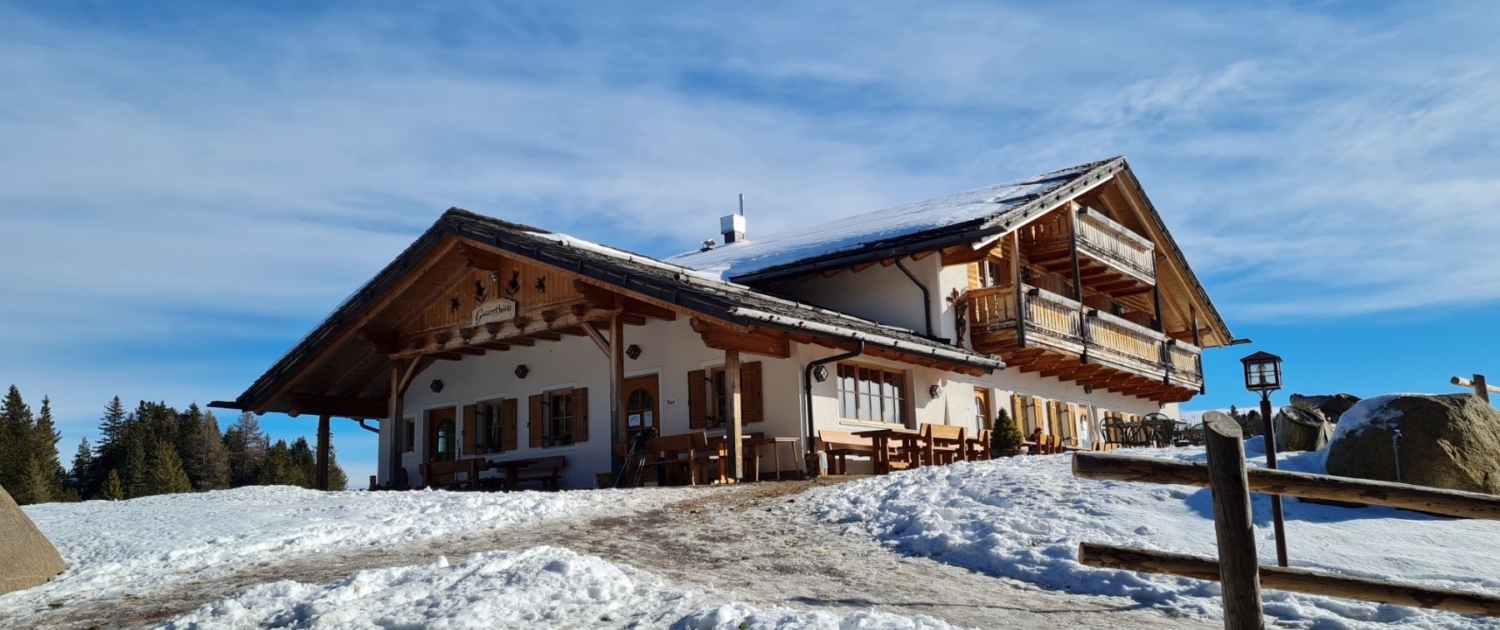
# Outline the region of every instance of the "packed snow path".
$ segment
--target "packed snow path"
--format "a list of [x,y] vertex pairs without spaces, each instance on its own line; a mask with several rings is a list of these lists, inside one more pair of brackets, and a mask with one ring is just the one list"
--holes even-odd
[[[771,610],[754,613],[770,627],[795,619],[787,609],[832,613],[842,618],[869,610],[907,617],[927,615],[959,626],[995,628],[1119,628],[1213,627],[1200,621],[1172,618],[1124,600],[1070,595],[1042,590],[926,559],[896,554],[863,536],[841,536],[838,528],[818,523],[800,493],[812,485],[804,481],[724,487],[646,491],[639,502],[622,502],[613,514],[583,507],[578,516],[530,520],[494,529],[453,534],[433,541],[402,537],[399,544],[363,545],[201,574],[148,591],[94,597],[80,592],[56,600],[33,596],[22,600],[0,598],[0,610],[17,612],[8,622],[0,612],[0,628],[152,627],[216,601],[246,595],[253,601],[339,596],[340,583],[362,570],[430,564],[444,559],[461,564],[472,553],[551,546],[591,555],[656,576],[680,589],[698,589],[712,593],[707,600],[747,602]],[[432,493],[405,493],[441,501],[464,500],[475,495]],[[541,498],[575,495],[592,508],[594,492],[533,495]],[[332,584],[324,592],[308,586],[267,585],[283,579],[309,585]],[[389,578],[377,574],[360,579],[380,581]]]

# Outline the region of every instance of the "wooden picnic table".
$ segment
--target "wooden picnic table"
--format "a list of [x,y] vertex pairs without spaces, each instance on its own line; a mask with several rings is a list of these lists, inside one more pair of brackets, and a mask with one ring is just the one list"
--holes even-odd
[[889,474],[893,462],[891,461],[892,440],[900,444],[893,448],[904,457],[902,462],[908,467],[914,465],[912,459],[919,450],[921,439],[920,432],[903,428],[892,428],[859,433],[859,435],[871,438],[874,442],[875,468],[876,474]]

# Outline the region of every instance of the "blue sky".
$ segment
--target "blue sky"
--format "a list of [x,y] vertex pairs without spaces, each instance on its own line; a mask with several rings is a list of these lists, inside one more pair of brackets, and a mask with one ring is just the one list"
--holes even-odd
[[[93,429],[108,397],[161,399],[178,406],[231,398],[448,207],[455,205],[661,256],[683,251],[716,231],[716,219],[747,194],[752,235],[921,199],[1114,155],[1126,155],[1236,333],[1257,343],[1207,353],[1209,392],[1189,408],[1251,404],[1239,386],[1237,358],[1259,348],[1285,355],[1291,392],[1446,391],[1449,375],[1500,371],[1500,266],[1495,263],[1500,216],[1500,4],[1419,2],[657,3],[305,3],[53,3],[0,1],[0,384],[16,383],[34,404],[51,395],[65,435],[65,456]],[[373,471],[373,440],[341,421],[334,437],[354,481]],[[312,433],[310,421],[265,417],[277,437]]]

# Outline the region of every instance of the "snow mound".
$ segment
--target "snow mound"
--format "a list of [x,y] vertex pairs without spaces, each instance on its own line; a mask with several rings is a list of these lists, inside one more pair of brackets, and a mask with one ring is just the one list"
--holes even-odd
[[692,630],[744,628],[768,629],[801,628],[939,629],[951,626],[929,618],[910,618],[871,612],[857,612],[846,616],[782,609],[760,609],[744,603],[718,603],[705,593],[669,587],[653,575],[556,547],[536,547],[524,550],[478,553],[454,565],[444,559],[418,566],[363,571],[327,587],[286,581],[256,586],[236,597],[206,605],[163,626],[168,630],[228,630],[270,627],[335,629],[394,628],[560,628],[671,627]]
[[[873,537],[900,551],[1060,591],[1123,598],[1175,615],[1212,619],[1222,617],[1217,583],[1083,566],[1076,559],[1080,541],[1132,546],[1213,557],[1216,553],[1211,497],[1207,488],[1086,480],[1071,476],[1071,455],[1018,457],[913,470],[814,490],[809,496],[813,511],[825,522],[844,524],[848,533]],[[1292,565],[1365,577],[1484,592],[1500,590],[1500,552],[1494,545],[1500,526],[1488,521],[1454,521],[1383,508],[1340,508],[1286,500],[1287,537]],[[1399,607],[1265,590],[1265,612],[1283,626],[1306,628],[1498,628],[1500,621]],[[1252,501],[1261,561],[1274,564],[1269,498],[1256,494]],[[1202,462],[1202,448],[1141,450],[1138,454]],[[1318,452],[1289,456],[1290,469],[1316,469]],[[1250,461],[1262,466],[1263,456]]]
[[93,598],[148,591],[174,582],[191,581],[257,564],[270,564],[305,555],[437,539],[563,517],[586,517],[648,509],[682,498],[674,491],[605,490],[552,493],[460,493],[437,491],[328,493],[278,486],[150,497],[116,502],[101,501],[30,506],[25,511],[61,552],[70,568],[45,586],[0,596],[0,609],[33,607],[43,601]]

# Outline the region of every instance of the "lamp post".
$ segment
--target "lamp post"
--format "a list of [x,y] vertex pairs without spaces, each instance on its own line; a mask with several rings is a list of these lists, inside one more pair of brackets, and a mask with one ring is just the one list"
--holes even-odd
[[[1263,424],[1263,437],[1268,469],[1277,470],[1275,434],[1271,414],[1270,393],[1282,388],[1281,357],[1261,351],[1243,358],[1245,382],[1247,390],[1261,394],[1261,408],[1260,413]],[[1272,513],[1278,565],[1287,568],[1288,563],[1285,539],[1281,495],[1271,494]]]

